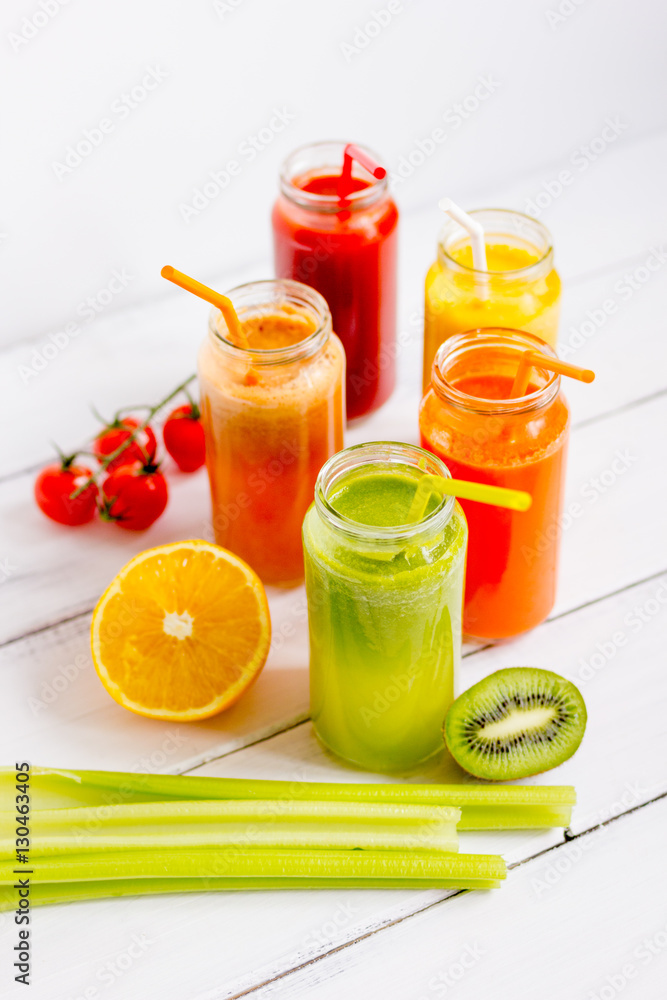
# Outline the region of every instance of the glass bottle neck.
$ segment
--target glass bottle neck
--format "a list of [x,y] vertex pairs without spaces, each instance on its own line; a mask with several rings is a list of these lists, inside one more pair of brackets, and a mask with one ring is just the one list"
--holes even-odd
[[394,470],[398,473],[407,467],[429,475],[451,478],[450,472],[440,459],[420,447],[399,442],[372,442],[347,448],[333,456],[321,469],[315,487],[315,506],[320,517],[327,525],[343,535],[361,542],[371,542],[376,548],[383,544],[390,546],[413,541],[420,536],[437,534],[444,529],[451,517],[455,506],[455,498],[446,495],[434,510],[415,523],[392,526],[373,526],[358,522],[338,512],[330,499],[344,479],[355,472],[383,472]]
[[254,368],[287,364],[305,359],[319,352],[327,342],[332,332],[332,320],[328,306],[324,298],[312,288],[299,282],[286,279],[276,279],[248,283],[234,288],[225,294],[231,301],[242,324],[257,318],[285,317],[289,321],[301,316],[308,323],[309,331],[302,339],[284,346],[266,348],[240,347],[232,341],[224,318],[220,310],[214,307],[209,314],[209,333],[217,348],[232,360]]
[[442,267],[465,279],[479,279],[484,276],[495,285],[511,284],[517,282],[528,283],[549,275],[554,266],[552,241],[549,231],[538,220],[519,212],[502,209],[478,209],[467,213],[483,226],[487,247],[501,246],[516,251],[519,266],[494,270],[492,259],[487,270],[482,270],[461,262],[458,257],[462,249],[470,246],[470,237],[458,223],[451,219],[447,221],[441,232],[438,243],[438,260]]
[[[365,169],[354,162],[352,166],[352,178],[358,187],[342,199],[336,190],[336,181],[341,174],[346,143],[341,141],[327,141],[303,146],[293,152],[283,163],[280,175],[281,193],[290,201],[305,209],[322,214],[331,214],[363,210],[388,196],[388,180],[386,176],[379,180],[372,177]],[[376,154],[361,146],[375,162],[379,162]],[[330,188],[319,183],[326,178],[333,180]]]
[[451,405],[472,413],[513,415],[538,410],[548,406],[560,391],[560,376],[536,365],[532,370],[529,393],[517,398],[491,398],[466,392],[460,385],[475,379],[479,387],[486,378],[509,391],[523,353],[529,349],[556,359],[554,350],[538,337],[523,331],[499,328],[470,331],[450,337],[441,345],[434,360],[431,385],[436,395]]

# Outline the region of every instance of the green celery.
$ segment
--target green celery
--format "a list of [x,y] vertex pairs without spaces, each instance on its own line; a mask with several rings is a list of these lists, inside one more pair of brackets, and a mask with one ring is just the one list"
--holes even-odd
[[[78,802],[91,805],[188,799],[318,801],[385,803],[460,807],[463,815],[458,829],[536,828],[569,825],[572,807],[577,799],[571,786],[456,784],[452,785],[420,784],[313,783],[266,780],[141,774],[95,771],[73,771],[34,767],[31,772],[31,796],[34,809],[66,807]],[[0,791],[4,809],[11,806],[5,803],[14,786],[14,769],[2,769],[0,773]]]
[[[186,892],[306,889],[461,889],[491,889],[500,887],[503,876],[470,878],[454,877],[423,878],[418,881],[408,878],[365,879],[355,878],[318,879],[274,878],[235,879],[231,878],[184,878],[180,879],[160,878],[100,880],[85,882],[57,882],[36,884],[31,887],[31,906],[91,900],[103,898]],[[0,887],[0,911],[16,909],[15,891]]]
[[[389,803],[234,800],[197,800],[192,802],[176,800],[157,803],[140,803],[34,811],[32,815],[31,856],[124,850],[222,846],[398,850],[456,851],[458,847],[456,827],[461,810],[440,806],[415,806]],[[0,841],[0,858],[9,858],[15,855],[15,843],[8,839]]]
[[[35,890],[48,883],[105,883],[109,880],[169,880],[177,891],[181,880],[188,889],[193,878],[200,879],[200,888],[228,888],[228,880],[242,889],[258,880],[274,880],[276,889],[286,880],[285,887],[339,884],[344,879],[347,884],[380,887],[398,879],[408,887],[421,887],[425,882],[443,887],[472,888],[494,885],[506,877],[505,862],[498,856],[388,851],[290,850],[253,849],[127,852],[42,858],[33,876]],[[3,904],[11,900],[11,892],[16,878],[13,862],[0,862],[0,885],[8,887],[2,894]]]

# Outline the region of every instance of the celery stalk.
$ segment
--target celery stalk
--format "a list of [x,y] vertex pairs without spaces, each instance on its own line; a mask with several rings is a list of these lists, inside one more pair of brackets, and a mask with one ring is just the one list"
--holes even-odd
[[488,804],[490,805],[461,805],[462,818],[458,825],[458,831],[504,829],[534,829],[554,827],[569,827],[571,820],[572,805]]
[[[77,802],[93,805],[187,799],[319,801],[386,803],[459,807],[462,811],[460,829],[536,828],[569,825],[572,807],[576,800],[574,788],[567,786],[453,784],[410,784],[320,783],[162,775],[149,775],[118,772],[60,770],[35,767],[31,773],[31,794],[33,809],[66,807]],[[14,785],[14,771],[0,769],[0,794],[4,809],[11,808],[5,802]]]
[[[504,875],[475,878],[461,875],[457,877],[422,878],[418,882],[410,878],[365,879],[361,878],[302,879],[296,878],[183,878],[179,879],[159,878],[100,880],[85,882],[56,882],[34,884],[31,889],[31,906],[91,900],[103,898],[186,892],[309,889],[491,889],[500,887]],[[0,886],[0,911],[16,909],[15,891]]]
[[[181,880],[187,885],[194,878],[201,879],[201,888],[217,888],[216,880],[231,880],[243,889],[247,880],[270,880],[308,887],[313,883],[337,883],[342,879],[355,886],[362,879],[366,886],[372,883],[379,887],[396,879],[418,888],[425,881],[444,887],[472,888],[502,881],[506,874],[504,860],[499,856],[447,854],[443,853],[382,851],[296,850],[252,848],[225,850],[195,849],[190,851],[128,852],[41,858],[32,876],[35,889],[46,883],[104,882],[108,880],[147,879],[170,880],[177,891]],[[0,862],[0,884],[11,888],[16,880],[13,862]],[[3,901],[12,895],[3,891]]]
[[[34,811],[32,817],[31,856],[124,850],[237,846],[262,847],[458,851],[456,827],[461,810],[439,806],[412,806],[390,803],[235,800],[177,801]],[[16,852],[13,840],[0,840],[0,858],[12,858]]]
[[[261,891],[295,889],[436,889],[487,889],[500,888],[501,878],[467,878],[463,886],[461,878],[448,878],[420,879],[418,883],[408,878],[374,879],[313,879],[303,880],[296,878],[206,879],[196,878],[168,879],[130,879],[100,880],[88,882],[61,882],[35,884],[31,890],[31,906],[140,895],[212,891]],[[16,909],[16,899],[10,891],[0,886],[0,911]]]

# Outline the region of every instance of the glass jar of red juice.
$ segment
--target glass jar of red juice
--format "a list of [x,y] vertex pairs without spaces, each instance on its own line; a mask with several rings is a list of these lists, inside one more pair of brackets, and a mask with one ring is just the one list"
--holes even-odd
[[455,478],[526,491],[532,496],[532,507],[525,513],[460,499],[469,527],[463,630],[466,637],[489,642],[507,639],[535,627],[549,615],[555,599],[570,411],[560,389],[560,376],[538,367],[532,369],[525,395],[508,399],[522,353],[528,349],[556,358],[552,348],[534,334],[502,328],[471,331],[450,337],[437,351],[432,370],[432,382],[423,399],[420,410],[421,445],[443,460]]
[[[346,144],[332,141],[307,145],[296,150],[283,164],[280,180],[280,193],[273,210],[274,255],[276,275],[309,284],[324,296],[332,313],[334,329],[344,345],[347,362],[346,389],[348,418],[361,417],[375,410],[387,400],[395,385],[397,231],[398,211],[388,191],[387,176],[378,179],[364,167],[354,161],[345,193],[341,198],[341,175]],[[355,147],[376,163],[375,155],[363,147]]]

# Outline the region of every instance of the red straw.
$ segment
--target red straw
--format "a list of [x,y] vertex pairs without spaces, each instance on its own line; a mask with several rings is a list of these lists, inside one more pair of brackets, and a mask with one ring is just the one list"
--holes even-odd
[[381,166],[356,145],[350,143],[345,145],[342,170],[338,185],[338,195],[341,200],[345,199],[352,189],[352,166],[354,160],[363,167],[375,178],[379,180],[386,176],[386,169]]

